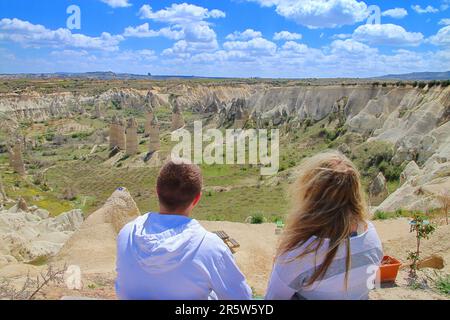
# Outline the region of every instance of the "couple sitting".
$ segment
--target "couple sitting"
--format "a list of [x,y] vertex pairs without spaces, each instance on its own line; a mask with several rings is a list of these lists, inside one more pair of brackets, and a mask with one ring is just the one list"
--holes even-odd
[[[345,156],[331,152],[314,156],[303,163],[299,176],[292,189],[293,209],[279,245],[265,299],[368,299],[370,271],[379,265],[382,258],[381,243],[373,225],[366,220],[367,208],[361,188],[359,172]],[[228,248],[218,236],[205,230],[195,219],[189,217],[200,200],[202,187],[202,177],[199,167],[190,164],[169,162],[162,169],[157,181],[157,190],[160,206],[160,213],[150,213],[138,218],[124,227],[118,237],[116,293],[120,299],[194,300],[213,299],[244,300],[252,298],[252,292]]]

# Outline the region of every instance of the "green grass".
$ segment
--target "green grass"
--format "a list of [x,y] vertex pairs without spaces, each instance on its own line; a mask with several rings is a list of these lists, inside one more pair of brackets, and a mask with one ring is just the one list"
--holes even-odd
[[420,213],[420,214],[432,219],[441,215],[441,211],[438,209],[430,210],[426,213],[422,213],[417,211],[413,211],[407,210],[399,209],[393,212],[377,211],[374,213],[373,220],[383,220],[394,219],[403,217],[404,218],[411,218]]
[[450,297],[450,275],[446,274],[448,275],[438,275],[436,279],[434,279],[434,283],[436,287],[437,290],[441,293],[445,295],[449,295]]
[[260,214],[254,214],[256,215],[252,215],[251,222],[251,224],[261,224],[265,222],[264,215]]

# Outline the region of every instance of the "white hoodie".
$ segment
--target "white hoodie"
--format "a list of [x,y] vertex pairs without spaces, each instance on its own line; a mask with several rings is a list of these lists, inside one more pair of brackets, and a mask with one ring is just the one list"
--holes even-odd
[[116,292],[119,299],[148,300],[205,300],[213,298],[233,300],[251,299],[252,293],[243,275],[238,268],[229,249],[218,236],[205,230],[196,220],[187,217],[176,215],[163,215],[156,213],[150,213],[138,218],[124,227],[118,235],[117,244],[117,267]]

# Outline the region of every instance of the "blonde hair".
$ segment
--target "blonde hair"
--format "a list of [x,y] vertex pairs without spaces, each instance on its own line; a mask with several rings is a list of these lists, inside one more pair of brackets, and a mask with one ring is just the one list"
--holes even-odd
[[329,246],[322,264],[316,268],[313,274],[306,284],[308,286],[312,285],[315,281],[323,279],[339,248],[344,243],[346,247],[346,264],[345,285],[347,289],[348,277],[351,263],[349,238],[353,227],[365,219],[367,215],[367,208],[361,186],[360,175],[354,164],[342,154],[336,151],[329,151],[309,158],[301,164],[299,176],[291,188],[292,208],[285,231],[282,236],[277,255],[278,257],[304,245],[311,237],[316,236],[295,259],[300,259],[313,252],[315,256],[325,240],[329,239]]

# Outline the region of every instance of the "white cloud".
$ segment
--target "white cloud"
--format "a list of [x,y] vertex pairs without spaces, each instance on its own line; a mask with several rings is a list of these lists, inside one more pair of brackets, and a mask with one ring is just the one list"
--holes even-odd
[[180,4],[172,4],[171,6],[161,10],[154,12],[150,5],[144,5],[140,8],[139,12],[139,16],[143,19],[147,19],[174,24],[183,24],[202,21],[206,19],[213,18],[223,18],[226,16],[225,13],[217,9],[211,10],[198,6],[185,3]]
[[211,52],[217,50],[219,46],[218,45],[217,41],[209,42],[189,42],[185,40],[180,40],[171,47],[163,50],[162,55],[174,58],[185,59],[190,59],[193,55],[204,52]]
[[342,34],[333,34],[335,35],[331,36],[331,39],[340,39],[342,40],[347,39],[352,37],[352,34],[346,34],[340,33]]
[[432,44],[440,46],[450,46],[450,25],[445,27],[444,27],[438,31],[436,35],[430,37],[429,39]]
[[56,30],[50,30],[41,25],[37,25],[16,18],[12,19],[5,18],[0,21],[0,40],[5,40],[18,43],[25,47],[51,47],[60,48],[65,47],[114,51],[119,49],[119,43],[125,39],[119,35],[114,35],[104,32],[98,37],[92,37],[81,34],[74,34],[69,30],[64,28],[60,28]]
[[283,40],[289,40],[287,41],[294,40],[298,40],[302,39],[302,35],[298,33],[294,33],[287,31],[282,31],[274,34],[274,38],[272,38],[276,41]]
[[309,51],[309,47],[306,44],[298,43],[294,41],[288,41],[282,46],[282,50],[283,50],[286,52],[284,53],[289,52],[297,54],[303,54],[308,52]]
[[184,58],[189,57],[195,53],[214,50],[218,48],[217,36],[207,19],[212,19],[223,18],[226,16],[224,12],[216,9],[211,10],[192,4],[183,3],[181,4],[174,4],[158,11],[153,11],[150,5],[143,5],[140,9],[138,14],[143,19],[149,19],[158,22],[167,24],[169,26],[158,31],[150,30],[149,26],[145,24],[134,28],[129,26],[125,31],[125,35],[148,36],[164,36],[171,39],[178,40],[172,47],[164,50],[163,55],[170,56],[174,58]]
[[422,41],[424,37],[422,33],[410,32],[406,31],[403,27],[397,25],[391,24],[367,24],[359,26],[354,32],[353,35],[353,39],[361,42],[365,42],[374,45],[383,45],[406,46],[415,46],[419,45]]
[[411,5],[412,9],[419,14],[431,13],[435,13],[439,12],[439,9],[432,7],[434,6],[428,5],[427,7],[423,8],[419,5]]
[[226,38],[228,40],[233,40],[231,41],[240,40],[247,40],[251,39],[258,38],[262,37],[262,33],[258,31],[256,31],[252,29],[246,29],[246,30],[242,32],[236,31],[231,34],[227,35]]
[[127,1],[129,0],[101,0],[102,2],[107,4],[108,5],[113,8],[120,8],[129,7],[132,5]]
[[261,6],[270,7],[275,6],[277,13],[287,19],[292,20],[299,24],[312,28],[333,28],[345,25],[352,25],[362,21],[367,18],[369,14],[367,5],[363,1],[351,0],[263,0],[246,0],[259,3]]
[[352,56],[364,56],[366,57],[376,55],[378,52],[378,50],[360,42],[356,41],[352,39],[345,40],[336,40],[331,43],[331,53],[347,57]]
[[181,40],[184,36],[184,32],[181,30],[177,30],[174,28],[166,27],[159,30],[151,30],[148,23],[143,24],[136,27],[127,27],[124,32],[122,36],[129,37],[145,38],[152,37],[165,37],[169,39],[176,40]]
[[260,55],[271,55],[275,53],[277,48],[276,44],[266,39],[259,37],[260,38],[255,38],[248,41],[229,41],[224,43],[223,46],[226,50],[233,51],[243,51],[251,53],[256,53]]
[[408,14],[407,10],[403,8],[393,8],[395,9],[390,9],[383,12],[382,15],[383,16],[387,16],[392,18],[399,19],[406,17]]
[[438,24],[441,25],[450,25],[450,18],[443,18],[445,19],[441,19]]

